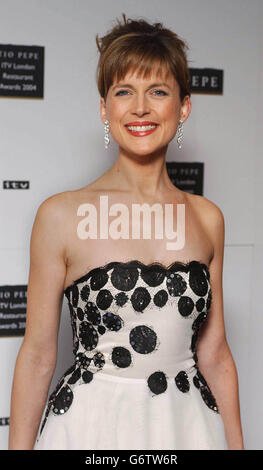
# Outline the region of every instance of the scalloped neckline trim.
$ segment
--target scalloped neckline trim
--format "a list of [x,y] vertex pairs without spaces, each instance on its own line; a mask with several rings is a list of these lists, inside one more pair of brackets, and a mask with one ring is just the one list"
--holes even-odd
[[192,260],[187,262],[179,261],[174,261],[169,266],[165,266],[161,263],[157,261],[147,264],[138,260],[134,259],[125,262],[123,261],[113,261],[109,262],[104,265],[93,268],[85,274],[77,279],[65,289],[64,289],[63,293],[67,298],[67,295],[74,286],[81,282],[88,280],[93,274],[98,272],[101,270],[105,270],[107,271],[118,266],[123,267],[130,267],[149,268],[157,266],[157,267],[161,268],[166,272],[174,268],[182,269],[183,271],[188,272],[191,264],[196,263],[200,265],[201,267],[205,268],[208,275],[210,278],[210,272],[207,264],[197,260]]

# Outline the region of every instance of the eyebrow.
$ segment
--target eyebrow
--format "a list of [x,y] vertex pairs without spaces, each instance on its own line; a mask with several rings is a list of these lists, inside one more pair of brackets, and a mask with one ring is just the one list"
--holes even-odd
[[[132,88],[134,91],[134,87],[130,84],[122,84],[120,83],[113,86],[112,91],[113,91],[117,88]],[[169,85],[163,82],[162,83],[158,83],[152,84],[147,88],[147,90],[153,87],[165,86],[171,89]]]

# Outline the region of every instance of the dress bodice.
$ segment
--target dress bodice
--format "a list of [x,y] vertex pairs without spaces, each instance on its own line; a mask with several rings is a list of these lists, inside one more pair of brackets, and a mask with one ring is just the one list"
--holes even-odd
[[190,261],[189,263],[175,262],[168,269],[159,263],[145,264],[136,260],[127,262],[111,262],[102,267],[94,268],[76,281],[64,291],[70,310],[73,333],[74,353],[77,361],[90,364],[88,370],[94,373],[102,369],[104,373],[126,377],[146,378],[154,371],[160,369],[170,376],[182,369],[188,369],[194,366],[197,360],[195,345],[199,328],[207,316],[211,301],[211,291],[209,270],[206,265],[198,261]]

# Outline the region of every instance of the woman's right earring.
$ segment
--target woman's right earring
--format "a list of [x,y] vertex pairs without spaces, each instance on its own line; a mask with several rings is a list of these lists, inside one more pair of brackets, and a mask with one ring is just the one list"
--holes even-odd
[[107,149],[109,145],[110,140],[109,137],[109,120],[106,120],[104,124],[105,124],[104,127],[104,137],[105,149]]
[[177,140],[179,150],[180,149],[182,148],[183,132],[183,119],[182,121],[180,118],[179,123],[177,131],[178,129],[178,135]]

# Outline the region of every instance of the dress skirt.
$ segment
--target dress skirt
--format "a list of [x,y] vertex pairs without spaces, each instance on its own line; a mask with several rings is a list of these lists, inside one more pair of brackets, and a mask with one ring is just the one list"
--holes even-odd
[[119,377],[98,372],[94,375],[94,379],[88,384],[82,384],[74,389],[74,400],[68,411],[63,415],[50,414],[39,440],[35,444],[34,450],[62,450],[66,449],[83,450],[133,450],[137,449],[150,450],[224,450],[228,449],[221,415],[208,408],[201,396],[200,391],[195,387],[191,387],[187,393],[182,393],[175,385],[174,378],[168,378],[166,391],[157,395],[152,394],[144,379]]

